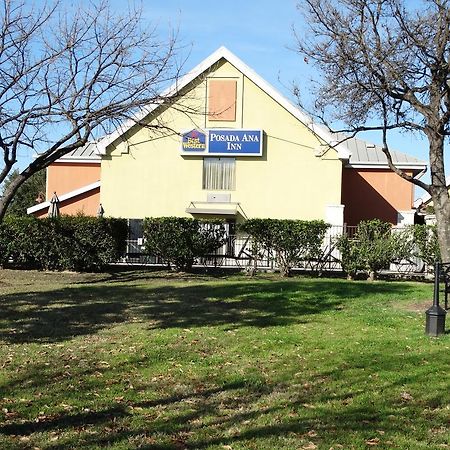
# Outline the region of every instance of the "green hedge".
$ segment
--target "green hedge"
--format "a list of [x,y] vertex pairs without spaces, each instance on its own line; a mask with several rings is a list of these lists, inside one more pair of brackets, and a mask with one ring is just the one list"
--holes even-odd
[[436,225],[427,225],[416,225],[412,226],[414,241],[417,246],[417,256],[424,261],[427,267],[427,270],[431,272],[434,271],[434,265],[437,261],[441,261],[440,251],[438,242]]
[[224,223],[219,221],[210,221],[187,218],[171,217],[160,217],[158,218],[146,218],[143,225],[146,252],[154,256],[160,257],[164,261],[170,266],[171,264],[177,270],[189,271],[197,258],[212,254],[226,242],[226,233]]
[[33,217],[7,217],[0,225],[0,260],[3,265],[10,260],[22,267],[49,270],[99,271],[103,269],[110,263],[117,260],[125,250],[127,234],[127,222],[122,219],[88,217],[84,216],[62,216],[57,218],[49,218],[37,219]]
[[305,221],[301,220],[259,219],[250,219],[240,225],[239,229],[252,237],[255,253],[261,248],[271,253],[281,273],[285,276],[289,276],[292,268],[296,266],[301,260],[311,260],[316,258],[320,253],[324,237],[329,225],[320,220]]
[[380,271],[384,269],[389,269],[390,264],[413,257],[418,257],[428,264],[433,264],[439,252],[436,235],[434,227],[425,225],[416,225],[399,230],[393,231],[391,224],[376,219],[359,222],[353,238],[343,234],[337,240],[337,247],[341,253],[341,264],[344,271],[351,279],[359,272],[365,273],[369,279],[375,279]]

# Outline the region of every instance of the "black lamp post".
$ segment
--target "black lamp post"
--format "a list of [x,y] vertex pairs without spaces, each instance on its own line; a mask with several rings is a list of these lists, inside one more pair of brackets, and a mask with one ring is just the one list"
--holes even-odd
[[436,263],[435,266],[434,294],[433,299],[433,305],[425,312],[426,316],[426,327],[425,331],[427,335],[432,336],[437,336],[441,334],[445,333],[445,321],[446,311],[439,304],[439,286],[441,267],[441,263]]

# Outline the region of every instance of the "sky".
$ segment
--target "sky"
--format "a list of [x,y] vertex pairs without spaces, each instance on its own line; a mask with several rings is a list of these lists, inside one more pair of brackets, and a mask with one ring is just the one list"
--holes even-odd
[[[310,101],[309,91],[311,84],[312,67],[304,62],[302,56],[294,51],[295,41],[293,26],[302,34],[304,28],[301,15],[297,8],[297,0],[283,0],[279,1],[267,0],[228,0],[220,2],[201,0],[142,0],[145,20],[156,26],[163,40],[172,30],[178,30],[178,42],[181,47],[179,57],[186,60],[184,67],[186,71],[190,70],[221,46],[225,46],[285,96],[295,102],[292,93],[292,86],[295,82],[300,88],[303,100]],[[427,160],[427,146],[425,141],[418,140],[418,136],[395,134],[390,141],[391,147],[412,155],[423,160]],[[381,144],[381,136],[374,133],[359,136],[376,144]],[[127,0],[111,0],[113,7],[119,11],[124,8]],[[78,0],[64,0],[75,6]]]
[[191,66],[195,65],[222,45],[228,48],[263,77],[278,88],[282,87],[278,79],[288,82],[297,74],[299,63],[303,60],[294,52],[288,48],[295,45],[291,28],[298,13],[295,0],[285,0],[278,2],[264,0],[256,1],[231,0],[220,2],[211,2],[196,0],[185,1],[181,0],[147,0],[144,4],[146,16],[156,18],[162,30],[167,30],[168,25],[179,29],[179,40],[190,48],[191,53],[189,60]]
[[[261,0],[257,1],[231,0],[216,2],[197,0],[144,0],[144,10],[147,19],[157,23],[162,33],[167,32],[170,27],[178,30],[180,43],[186,45],[186,52],[189,56],[186,65],[186,69],[191,69],[221,46],[225,46],[285,96],[295,103],[292,93],[293,82],[300,87],[301,97],[307,102],[312,100],[309,93],[313,68],[305,63],[302,56],[295,52],[295,39],[293,28],[301,35],[305,30],[301,14],[297,7],[297,0]],[[422,160],[427,160],[427,142],[418,136],[397,133],[391,134],[389,143],[392,148],[412,155]],[[360,135],[361,138],[377,144],[382,144],[381,133],[366,133]],[[416,188],[416,197],[423,195],[423,191]],[[422,178],[427,181],[428,173]]]

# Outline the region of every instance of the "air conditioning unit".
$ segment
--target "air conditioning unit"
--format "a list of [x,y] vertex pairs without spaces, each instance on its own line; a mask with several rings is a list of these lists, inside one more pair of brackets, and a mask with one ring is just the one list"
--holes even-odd
[[231,200],[231,194],[227,193],[208,193],[207,196],[207,202],[210,203],[229,203]]

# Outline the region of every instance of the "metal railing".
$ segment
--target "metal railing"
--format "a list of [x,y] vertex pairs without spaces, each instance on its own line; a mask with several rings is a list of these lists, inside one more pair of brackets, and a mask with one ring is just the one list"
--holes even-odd
[[[224,244],[213,253],[200,258],[196,262],[197,266],[249,269],[253,267],[264,270],[276,270],[273,252],[254,248],[250,237],[241,235],[229,235]],[[301,261],[295,269],[317,272],[333,272],[342,270],[340,262],[341,256],[336,244],[338,237],[344,234],[353,237],[357,227],[342,226],[333,226],[328,229],[323,241],[319,254],[312,258]],[[145,253],[143,238],[138,236],[142,229],[134,223],[134,229],[130,230],[126,253],[120,262],[127,264],[153,265],[158,266],[165,264],[160,258]],[[412,256],[410,258],[392,263],[389,269],[392,272],[404,274],[415,273],[420,273],[424,271],[424,264],[419,258]],[[393,231],[399,231],[402,229],[393,227]]]

